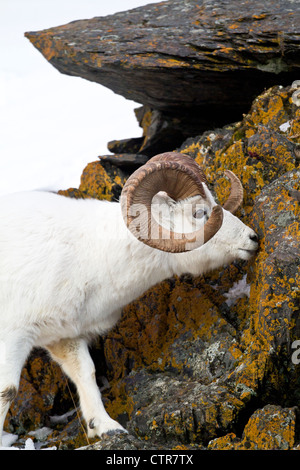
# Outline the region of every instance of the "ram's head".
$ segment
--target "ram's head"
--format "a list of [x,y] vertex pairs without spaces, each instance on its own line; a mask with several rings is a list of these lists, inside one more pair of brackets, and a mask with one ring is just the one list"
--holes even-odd
[[123,189],[121,197],[121,203],[123,218],[130,232],[140,241],[154,248],[167,252],[178,253],[194,250],[206,244],[213,238],[221,243],[239,244],[239,254],[233,257],[248,259],[257,248],[257,237],[253,230],[244,225],[234,214],[243,201],[243,186],[235,174],[228,170],[224,172],[231,182],[231,192],[229,197],[222,207],[216,203],[208,187],[204,172],[192,158],[183,154],[172,152],[168,152],[156,156],[152,158],[129,177]]

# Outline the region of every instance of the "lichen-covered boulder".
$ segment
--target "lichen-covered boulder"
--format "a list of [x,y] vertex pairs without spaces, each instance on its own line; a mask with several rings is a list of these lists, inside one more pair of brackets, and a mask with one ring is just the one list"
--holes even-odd
[[79,188],[70,188],[66,190],[60,190],[59,194],[70,197],[79,198],[92,198],[108,200],[118,200],[123,186],[128,176],[128,172],[124,173],[118,166],[113,165],[108,161],[100,162],[102,161],[94,161],[96,162],[89,163],[83,171]]
[[21,434],[46,425],[49,423],[49,415],[54,414],[63,414],[66,406],[70,406],[71,400],[70,394],[67,387],[67,381],[58,365],[52,361],[44,350],[36,349],[30,354],[30,359],[23,368],[18,395],[11,406],[5,421],[5,430],[15,433]]
[[235,434],[231,433],[211,441],[208,445],[208,450],[290,450],[294,448],[296,440],[296,425],[297,413],[296,408],[284,408],[274,405],[267,405],[262,409],[256,410],[250,418],[245,427],[241,438],[237,438]]
[[220,129],[209,131],[198,137],[189,139],[181,146],[179,150],[194,157],[197,162],[205,168],[206,174],[210,183],[215,185],[215,191],[221,203],[227,198],[229,185],[224,178],[220,178],[224,169],[230,169],[239,176],[243,184],[245,191],[243,210],[242,214],[248,214],[252,209],[255,197],[259,195],[263,187],[270,183],[281,175],[299,165],[300,157],[300,107],[296,103],[296,94],[300,92],[293,86],[286,87],[276,86],[267,90],[255,99],[248,113],[244,115],[243,120]]
[[196,279],[186,276],[165,281],[147,292],[139,299],[124,309],[123,317],[114,330],[107,335],[104,348],[111,386],[107,406],[113,416],[126,422],[130,430],[141,438],[158,443],[165,438],[166,445],[174,440],[191,445],[206,446],[209,441],[217,436],[240,432],[245,415],[258,403],[267,404],[274,401],[289,407],[296,405],[299,399],[299,369],[292,361],[292,342],[300,337],[299,322],[299,268],[300,262],[299,241],[299,198],[300,180],[298,144],[299,107],[293,102],[294,88],[273,87],[257,98],[243,121],[189,140],[181,146],[180,151],[191,155],[203,166],[211,184],[217,180],[214,190],[221,203],[227,198],[228,182],[221,176],[225,168],[231,169],[240,177],[245,188],[245,204],[238,215],[256,230],[260,238],[260,249],[257,256],[249,263],[239,262]]

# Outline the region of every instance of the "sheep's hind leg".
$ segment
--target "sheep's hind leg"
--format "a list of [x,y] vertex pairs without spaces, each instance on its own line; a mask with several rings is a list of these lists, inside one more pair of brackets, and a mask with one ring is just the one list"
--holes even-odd
[[47,348],[54,360],[57,361],[68,376],[76,386],[79,396],[82,414],[87,424],[88,433],[88,437],[100,436],[105,433],[111,434],[114,433],[127,432],[121,425],[109,417],[105,409],[101,399],[101,394],[96,382],[95,375],[95,367],[88,350],[85,340],[79,339],[68,339],[62,340],[54,344],[48,345]]

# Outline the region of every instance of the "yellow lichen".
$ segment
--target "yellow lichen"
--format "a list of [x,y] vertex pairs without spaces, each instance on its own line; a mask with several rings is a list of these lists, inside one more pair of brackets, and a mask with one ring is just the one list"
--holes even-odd
[[252,415],[245,427],[242,438],[239,439],[234,433],[230,433],[224,436],[215,439],[210,442],[208,446],[208,450],[240,450],[244,449],[249,450],[287,450],[292,449],[295,443],[295,414],[292,410],[279,408],[274,406],[268,406]]

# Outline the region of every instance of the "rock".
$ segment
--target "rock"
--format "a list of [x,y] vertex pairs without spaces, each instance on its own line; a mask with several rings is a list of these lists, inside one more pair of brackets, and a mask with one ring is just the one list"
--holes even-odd
[[70,405],[71,400],[67,385],[67,381],[64,377],[60,367],[52,361],[50,359],[44,350],[36,349],[31,354],[29,359],[23,369],[20,382],[19,392],[10,409],[6,421],[7,429],[11,432],[20,434],[43,426],[48,423],[49,414],[62,414],[65,407]]
[[[248,113],[244,115],[243,120],[221,128],[208,131],[198,137],[189,139],[177,149],[182,152],[193,156],[198,163],[206,168],[206,175],[221,203],[228,197],[228,185],[222,176],[222,172],[227,168],[239,174],[245,190],[245,194],[242,215],[252,211],[255,197],[260,194],[262,188],[286,172],[295,168],[299,163],[297,155],[300,141],[300,108],[293,103],[294,88],[290,86],[286,87],[276,86],[267,90],[255,99]],[[286,130],[282,131],[279,127],[285,123],[290,123]]]
[[[125,309],[119,324],[105,337],[104,348],[111,388],[108,397],[107,408],[116,419],[124,418],[131,433],[155,445],[177,441],[181,444],[207,447],[208,443],[217,436],[223,436],[228,447],[237,438],[240,448],[247,448],[248,444],[241,437],[246,424],[245,419],[255,408],[275,401],[285,407],[294,407],[299,402],[299,366],[292,361],[292,342],[300,338],[299,319],[299,260],[299,203],[297,198],[300,182],[296,152],[298,141],[299,108],[292,101],[292,87],[272,87],[257,98],[243,121],[208,132],[183,144],[179,151],[192,155],[204,168],[211,186],[217,179],[214,190],[221,203],[227,198],[228,183],[221,177],[225,168],[231,169],[242,179],[245,189],[245,205],[238,215],[259,234],[261,246],[257,257],[250,263],[239,262],[200,278],[193,279],[188,276],[167,280],[151,289]],[[274,436],[266,434],[265,442],[259,441],[263,448],[271,448],[274,444]],[[282,426],[275,419],[274,432],[281,436]],[[279,129],[287,120],[292,125],[283,131]]]
[[139,167],[143,165],[148,161],[148,157],[144,155],[138,154],[116,154],[114,155],[107,155],[99,157],[102,164],[108,163],[121,169],[129,174]]
[[280,406],[268,405],[261,409],[255,411],[246,425],[241,440],[233,433],[224,436],[211,441],[208,445],[208,450],[289,450],[293,449],[295,444],[296,424],[296,409],[292,408],[286,408],[282,409]]
[[[128,173],[124,174],[124,172],[114,164],[111,164],[111,160],[107,159],[106,162],[104,157],[103,163],[98,161],[89,163],[83,171],[79,188],[70,188],[67,190],[60,190],[59,194],[66,196],[77,198],[95,198],[109,200],[118,200],[123,186],[128,176]],[[118,160],[115,156],[114,163]],[[138,161],[135,157],[133,160]]]
[[[251,346],[248,351],[252,356],[254,368],[247,379],[244,373],[243,383],[253,383],[253,373],[259,369],[266,381],[264,391],[267,396],[279,396],[288,404],[297,403],[299,391],[298,385],[300,377],[299,370],[292,361],[292,347],[293,341],[299,338],[300,332],[299,314],[300,294],[299,286],[300,278],[300,234],[299,227],[300,213],[299,202],[289,195],[289,191],[300,186],[300,169],[295,169],[286,173],[264,188],[256,199],[252,218],[254,227],[260,237],[263,248],[258,255],[254,268],[252,287],[252,293],[249,304],[249,313],[253,312],[251,324],[255,337],[250,340]],[[248,337],[246,341],[250,345]]]
[[135,451],[146,450],[164,450],[164,447],[155,446],[153,443],[139,440],[139,439],[132,435],[126,434],[116,434],[112,436],[104,435],[101,440],[99,440],[93,444],[88,445],[78,448],[78,450],[112,450],[114,451],[119,450],[126,451],[131,450]]
[[109,151],[115,154],[137,154],[143,143],[144,139],[143,137],[136,137],[138,138],[134,138],[119,140],[113,140],[115,141],[108,142],[107,146]]
[[175,140],[172,147],[178,146],[186,138],[240,119],[255,97],[265,89],[276,84],[286,85],[299,78],[299,35],[300,13],[298,4],[291,0],[240,2],[236,0],[183,1],[174,0],[142,7],[108,16],[78,21],[37,32],[27,32],[26,36],[51,64],[61,72],[100,83],[126,98],[143,104],[155,114],[158,112],[168,142],[172,134]]
[[136,117],[140,126],[143,130],[143,141],[139,151],[150,157],[159,153],[166,151],[179,145],[184,141],[187,135],[192,135],[199,132],[199,123],[195,123],[194,129],[189,119],[186,123],[182,117],[179,118],[175,116],[167,115],[158,110],[151,109],[149,106],[143,106],[135,110]]

